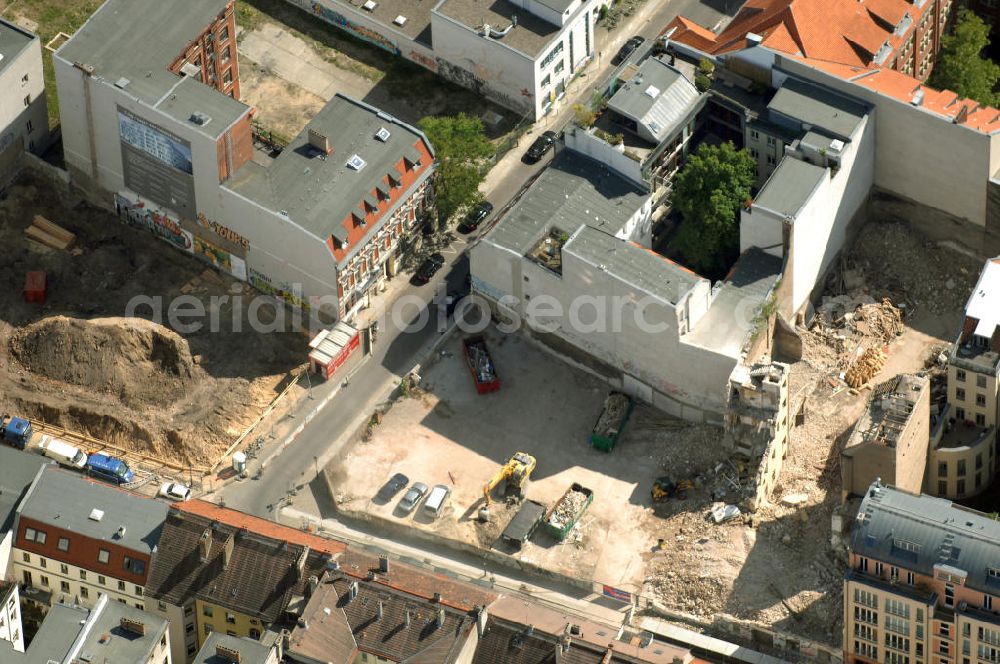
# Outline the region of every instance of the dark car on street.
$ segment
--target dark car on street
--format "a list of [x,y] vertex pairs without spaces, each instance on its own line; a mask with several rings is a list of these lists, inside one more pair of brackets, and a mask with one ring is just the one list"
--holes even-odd
[[552,131],[546,131],[539,136],[535,140],[529,147],[524,156],[524,160],[529,163],[534,163],[540,160],[555,144],[557,137],[556,133]]
[[492,213],[494,206],[487,201],[483,201],[474,207],[464,218],[458,227],[459,232],[464,233],[469,233],[475,231],[488,217]]
[[401,473],[395,473],[377,493],[377,497],[382,503],[387,503],[401,490],[409,484],[409,478],[405,475]]
[[617,66],[626,60],[640,45],[645,42],[645,38],[637,35],[632,37],[626,42],[622,46],[617,53],[611,60],[612,65]]
[[417,268],[414,279],[417,283],[424,284],[429,282],[445,263],[444,257],[439,253],[435,252],[426,258],[421,265]]

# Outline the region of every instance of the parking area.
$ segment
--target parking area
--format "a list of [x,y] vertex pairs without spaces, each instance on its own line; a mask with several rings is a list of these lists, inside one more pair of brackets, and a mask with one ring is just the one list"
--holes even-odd
[[[421,389],[395,403],[367,442],[355,442],[328,470],[340,513],[389,520],[482,548],[493,548],[543,568],[577,578],[592,579],[626,588],[637,588],[642,583],[644,562],[657,538],[657,523],[649,499],[650,486],[662,466],[662,435],[680,431],[682,436],[697,429],[642,407],[637,408],[618,447],[610,455],[593,449],[586,442],[608,391],[607,385],[538,349],[521,335],[500,333],[491,329],[485,334],[502,386],[496,393],[478,394],[462,353],[461,334],[450,339],[435,362],[422,373]],[[519,553],[498,541],[500,533],[517,511],[515,506],[497,498],[491,507],[491,522],[483,525],[476,518],[483,501],[483,487],[514,452],[525,451],[538,459],[525,496],[550,508],[574,482],[594,491],[594,502],[562,544],[539,528]],[[385,504],[374,495],[394,473],[403,473],[412,482],[449,485],[453,494],[441,515],[435,519],[423,513],[422,504],[410,515],[401,514],[398,506],[403,490]]]

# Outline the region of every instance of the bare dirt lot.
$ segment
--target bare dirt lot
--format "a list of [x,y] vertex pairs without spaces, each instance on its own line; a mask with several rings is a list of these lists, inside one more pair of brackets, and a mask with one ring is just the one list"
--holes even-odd
[[[214,460],[277,394],[289,372],[305,359],[305,338],[296,332],[254,333],[245,317],[252,291],[140,230],[129,228],[112,214],[53,190],[45,181],[26,174],[6,190],[6,197],[0,200],[0,241],[7,257],[0,265],[0,282],[9,286],[0,292],[0,411],[28,416],[94,436],[123,447],[198,466]],[[133,296],[162,297],[164,312],[171,299],[185,293],[210,305],[212,295],[241,295],[239,304],[220,301],[218,332],[203,330],[182,335],[148,320],[122,318]],[[27,239],[23,232],[37,213],[75,233],[78,239],[72,252],[50,249]],[[48,278],[48,298],[44,305],[25,302],[21,290],[27,270],[46,270]],[[233,330],[234,306],[244,322],[241,332]],[[136,309],[139,316],[153,317],[149,306]],[[269,303],[262,310],[274,312]]]

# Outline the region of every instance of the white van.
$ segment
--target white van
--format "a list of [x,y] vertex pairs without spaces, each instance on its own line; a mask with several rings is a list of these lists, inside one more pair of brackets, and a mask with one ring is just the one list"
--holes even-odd
[[83,469],[87,462],[88,456],[78,448],[67,443],[46,435],[47,436],[43,436],[39,446],[42,454],[47,457],[51,458],[61,465],[77,469]]
[[431,491],[424,505],[424,509],[426,514],[432,517],[437,517],[441,512],[447,499],[450,495],[451,489],[445,485],[436,485]]

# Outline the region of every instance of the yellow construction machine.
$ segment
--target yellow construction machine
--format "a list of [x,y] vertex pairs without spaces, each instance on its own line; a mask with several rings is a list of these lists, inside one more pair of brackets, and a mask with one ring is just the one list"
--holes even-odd
[[504,496],[520,496],[527,482],[537,463],[535,457],[525,452],[516,452],[511,457],[483,487],[484,502],[479,514],[479,520],[485,522],[489,520],[489,506],[492,501],[492,491],[500,484],[506,480]]

